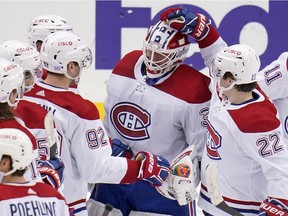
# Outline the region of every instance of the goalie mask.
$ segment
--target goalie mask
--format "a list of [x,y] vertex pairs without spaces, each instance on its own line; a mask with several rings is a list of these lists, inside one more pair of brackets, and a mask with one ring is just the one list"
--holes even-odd
[[[33,19],[30,24],[28,28],[28,37],[29,43],[40,51],[40,47],[42,42],[44,41],[46,37],[52,33],[59,31],[66,31],[73,32],[73,27],[69,24],[67,20],[60,16],[49,14],[51,15],[38,16]],[[39,46],[37,48],[37,42],[41,42]]]
[[[12,107],[16,107],[17,104],[19,100],[23,96],[24,92],[25,85],[24,84],[24,79],[23,70],[17,63],[6,60],[7,59],[0,58],[0,103],[6,103],[6,102]],[[11,101],[10,98],[11,94],[14,93],[15,89],[17,92],[17,96],[15,100],[16,101]]]
[[6,173],[0,172],[0,182],[2,182],[2,178],[13,173],[17,170],[22,170],[26,169],[32,161],[34,156],[33,155],[33,146],[31,141],[27,135],[25,133],[18,129],[8,128],[2,128],[4,129],[0,129],[0,159],[2,159],[2,156],[5,155],[10,156],[12,160],[12,170]]
[[38,51],[31,45],[17,40],[9,40],[0,45],[0,56],[1,58],[5,58],[10,61],[14,62],[18,64],[22,67],[24,71],[25,81],[27,82],[25,86],[25,91],[31,90],[35,82],[36,76],[39,70],[40,60],[40,55]]
[[[69,32],[55,32],[57,33],[50,34],[45,40],[42,45],[40,55],[42,63],[42,67],[48,71],[59,74],[64,74],[68,78],[73,80],[77,83],[78,82],[83,68],[87,68],[91,65],[92,59],[92,53],[86,42],[78,36],[73,33]],[[76,77],[72,77],[68,74],[67,70],[67,66],[70,62],[75,62],[79,65],[80,69],[79,75]]]
[[[220,89],[219,95],[222,96],[224,90],[228,90],[232,89],[236,85],[247,84],[252,83],[256,81],[256,74],[258,73],[260,66],[260,62],[259,57],[253,49],[249,46],[240,44],[237,44],[232,46],[224,48],[217,54],[215,59],[212,65],[212,72],[217,78],[218,82],[218,86]],[[230,86],[226,88],[220,86],[220,81],[226,72],[232,73],[234,80]]]
[[190,44],[188,40],[188,36],[180,33],[176,30],[172,29],[169,25],[166,25],[164,21],[160,21],[155,25],[150,28],[148,34],[144,41],[143,53],[145,66],[146,64],[147,77],[153,79],[157,78],[161,78],[165,76],[174,69],[179,66],[180,63],[185,60],[187,54],[189,49]]

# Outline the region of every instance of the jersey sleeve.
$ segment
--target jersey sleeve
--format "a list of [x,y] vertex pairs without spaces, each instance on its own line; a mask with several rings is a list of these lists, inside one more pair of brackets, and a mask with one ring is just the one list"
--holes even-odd
[[[77,118],[75,122],[71,122],[71,124],[78,125],[73,132],[71,143],[72,152],[79,168],[80,175],[89,183],[119,183],[126,179],[125,181],[135,182],[137,176],[137,166],[133,168],[134,163],[130,161],[128,163],[126,158],[119,158],[111,156],[112,151],[106,131],[100,119],[92,120],[88,120],[82,119],[77,122]],[[132,172],[130,174],[128,170]]]

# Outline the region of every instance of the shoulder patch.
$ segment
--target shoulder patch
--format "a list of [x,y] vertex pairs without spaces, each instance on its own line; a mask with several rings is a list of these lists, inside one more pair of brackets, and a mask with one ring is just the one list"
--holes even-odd
[[280,126],[280,122],[278,118],[276,117],[277,113],[277,111],[274,105],[267,99],[266,98],[263,102],[254,103],[250,105],[237,110],[229,110],[229,113],[232,118],[237,125],[240,131],[244,132],[245,133],[254,133],[265,132],[273,130],[279,127]]
[[143,54],[141,50],[136,50],[127,54],[117,63],[112,72],[114,74],[115,74],[135,79],[134,72],[134,67],[136,64],[138,60],[142,55]]
[[211,98],[211,93],[209,89],[210,79],[209,77],[205,75],[193,68],[187,65],[182,64],[178,67],[169,78],[162,83],[154,86],[156,88],[167,93],[176,97],[189,103],[203,103],[209,101]]

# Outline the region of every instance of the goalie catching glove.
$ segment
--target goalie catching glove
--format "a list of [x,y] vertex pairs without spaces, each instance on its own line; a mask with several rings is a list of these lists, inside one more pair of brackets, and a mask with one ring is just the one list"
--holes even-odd
[[141,151],[136,154],[135,159],[136,160],[141,162],[139,173],[137,178],[140,179],[150,182],[153,186],[159,186],[163,184],[167,177],[170,172],[169,163],[166,159],[160,156],[151,154],[150,152]]
[[39,172],[44,183],[46,183],[57,189],[60,188],[61,185],[63,181],[63,178],[64,164],[60,158],[56,157],[52,160],[39,160],[38,164],[39,168]]
[[173,200],[177,200],[180,206],[186,205],[197,198],[198,196],[196,189],[200,181],[200,174],[198,160],[196,156],[196,150],[194,145],[191,145],[180,154],[177,158],[173,160],[171,167],[173,173],[169,175],[165,181],[162,186],[156,188],[159,193],[168,198]]
[[164,21],[172,28],[183,34],[192,35],[195,39],[199,41],[205,38],[209,32],[210,29],[209,26],[211,24],[211,20],[207,19],[204,15],[198,13],[196,14],[184,8],[170,8],[162,13],[161,16],[161,20]]

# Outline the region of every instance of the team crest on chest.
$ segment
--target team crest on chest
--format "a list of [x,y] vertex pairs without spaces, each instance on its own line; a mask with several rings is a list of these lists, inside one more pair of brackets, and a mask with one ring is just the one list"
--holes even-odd
[[221,147],[222,139],[221,135],[213,128],[209,121],[207,121],[208,123],[208,128],[207,126],[208,131],[207,136],[208,136],[206,144],[207,155],[212,159],[215,160],[220,160],[221,158],[218,152],[218,149]]
[[122,103],[117,103],[111,110],[110,115],[110,119],[113,125],[120,135],[127,139],[132,140],[144,140],[149,138],[148,127],[151,123],[151,118],[149,113],[144,109],[135,104],[126,102],[120,102]]

